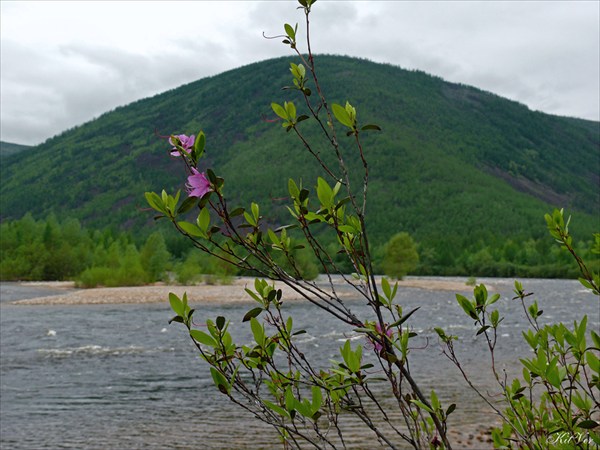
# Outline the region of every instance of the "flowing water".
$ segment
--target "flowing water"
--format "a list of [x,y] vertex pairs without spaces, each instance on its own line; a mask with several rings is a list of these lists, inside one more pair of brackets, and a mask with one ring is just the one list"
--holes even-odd
[[[0,448],[5,449],[47,449],[70,448],[84,449],[243,448],[280,448],[276,433],[236,407],[214,388],[207,366],[198,358],[181,324],[166,324],[172,315],[168,304],[53,306],[12,305],[11,300],[55,294],[54,290],[3,282],[0,286]],[[460,337],[459,353],[475,382],[492,390],[493,382],[488,368],[489,358],[481,339],[475,339],[472,323],[457,306],[453,292],[403,288],[398,291],[397,301],[406,311],[421,306],[408,322],[420,336],[413,341],[411,370],[428,391],[434,387],[446,405],[458,403],[451,423],[466,429],[490,424],[493,419],[475,395],[464,386],[457,370],[441,356],[433,326],[439,326]],[[298,339],[306,354],[324,368],[331,358],[340,360],[339,348],[348,337],[355,345],[365,339],[309,305],[297,301],[286,306],[286,313],[294,316],[294,328],[307,330]],[[544,324],[560,320],[570,323],[584,314],[589,316],[589,327],[599,328],[598,300],[575,281],[555,280],[524,280],[525,289],[534,292],[544,312]],[[502,296],[497,305],[505,319],[502,325],[496,364],[517,374],[518,355],[527,352],[519,332],[527,326],[519,304],[512,300],[512,279],[479,280],[495,286]],[[196,322],[222,315],[233,320],[230,328],[237,342],[251,342],[251,333],[241,319],[252,304],[222,306],[196,304]],[[371,435],[356,433],[350,440],[355,448],[377,448],[378,444]],[[367,309],[360,300],[349,300],[352,310],[360,317]]]

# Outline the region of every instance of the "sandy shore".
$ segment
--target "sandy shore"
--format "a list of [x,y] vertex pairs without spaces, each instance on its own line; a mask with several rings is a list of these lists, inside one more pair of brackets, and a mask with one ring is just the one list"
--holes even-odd
[[[167,301],[170,291],[181,297],[186,291],[190,302],[229,304],[234,303],[250,303],[254,302],[244,290],[245,286],[253,290],[254,279],[246,277],[238,277],[233,280],[231,284],[223,285],[213,285],[203,284],[191,286],[168,285],[160,284],[145,286],[83,289],[76,289],[73,282],[27,282],[23,285],[45,287],[56,289],[54,295],[15,301],[11,304],[26,305],[62,305],[95,304],[161,303]],[[422,278],[410,278],[399,282],[399,288],[415,288],[456,292],[469,292],[472,288],[459,281]],[[283,290],[283,298],[287,300],[300,300],[302,296],[290,288],[284,285],[276,285]],[[337,293],[344,297],[356,297],[356,293],[346,290]]]

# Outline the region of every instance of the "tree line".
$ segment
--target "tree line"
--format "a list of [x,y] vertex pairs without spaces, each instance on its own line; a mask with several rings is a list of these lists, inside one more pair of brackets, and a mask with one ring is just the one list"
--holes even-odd
[[[253,274],[241,273],[219,259],[191,250],[183,250],[180,240],[161,231],[135,237],[130,233],[109,228],[99,230],[84,227],[76,218],[59,219],[53,214],[44,219],[35,219],[28,213],[19,220],[6,221],[0,224],[0,277],[1,281],[20,280],[74,280],[80,287],[140,285],[163,281],[187,284],[203,281],[224,283],[232,276]],[[407,232],[393,234],[386,243],[375,248],[378,272],[396,278],[409,274],[420,275],[435,275],[564,278],[577,277],[576,269],[571,265],[569,253],[545,239],[497,239],[481,240],[464,247],[461,252],[445,252],[442,244],[417,243]],[[295,257],[307,280],[316,277],[320,272],[318,263],[310,253],[299,248]],[[600,262],[590,254],[591,243],[582,241],[575,244],[579,253],[598,267]]]

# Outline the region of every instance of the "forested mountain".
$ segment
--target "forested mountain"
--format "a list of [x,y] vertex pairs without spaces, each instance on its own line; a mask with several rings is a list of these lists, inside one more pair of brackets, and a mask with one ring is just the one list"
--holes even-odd
[[4,157],[16,154],[27,149],[31,148],[30,146],[13,143],[6,142],[4,141],[0,141],[0,158],[4,158]]
[[[408,231],[440,266],[452,260],[458,249],[475,243],[536,238],[546,235],[543,214],[553,207],[564,207],[575,216],[574,227],[588,239],[594,228],[598,228],[600,155],[599,123],[555,116],[529,110],[526,106],[471,87],[450,83],[429,74],[348,57],[318,55],[316,63],[323,89],[330,102],[344,103],[347,99],[357,108],[359,122],[380,124],[383,132],[364,135],[366,155],[370,162],[371,186],[367,225],[376,244],[381,244],[398,231]],[[287,196],[287,178],[302,179],[305,187],[313,188],[320,170],[291,133],[285,133],[270,107],[270,102],[294,98],[301,115],[303,105],[293,92],[280,89],[292,83],[288,63],[297,61],[292,57],[263,61],[200,80],[106,113],[97,119],[53,137],[29,152],[3,158],[1,169],[0,214],[2,220],[19,218],[29,211],[37,218],[51,213],[79,218],[87,226],[115,226],[135,231],[152,225],[152,213],[145,209],[144,191],[166,189],[172,191],[182,188],[186,177],[180,161],[168,156],[169,145],[164,136],[171,134],[195,134],[202,128],[207,136],[207,156],[202,163],[226,179],[226,191],[231,203],[247,207],[251,201],[258,201],[265,215],[274,215],[274,222],[285,223],[288,213],[281,198]],[[345,157],[352,170],[360,177],[360,161],[348,137]],[[312,140],[316,135],[308,120],[300,125]]]

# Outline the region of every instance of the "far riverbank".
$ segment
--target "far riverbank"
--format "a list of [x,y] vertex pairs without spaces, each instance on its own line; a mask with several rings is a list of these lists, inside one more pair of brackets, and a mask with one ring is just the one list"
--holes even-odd
[[[73,305],[96,304],[124,304],[161,303],[167,301],[170,291],[181,297],[186,292],[190,301],[195,302],[221,304],[244,303],[251,303],[255,301],[245,292],[245,288],[253,289],[254,283],[254,278],[248,277],[237,277],[232,279],[231,284],[201,284],[189,286],[160,284],[129,287],[103,287],[87,289],[76,289],[74,282],[20,282],[11,284],[30,289],[33,295],[29,298],[9,302],[20,305]],[[465,284],[467,279],[427,277],[408,277],[398,282],[399,289],[406,288],[416,288],[436,291],[465,292],[471,291],[471,287]],[[357,298],[357,292],[347,287],[341,278],[337,278],[334,283],[336,290],[341,297],[350,298]],[[276,283],[277,288],[282,288],[284,300],[299,300],[303,298],[299,293],[280,283]],[[324,290],[331,290],[325,277],[320,277],[315,283]],[[495,290],[494,286],[486,284],[489,290]],[[35,295],[36,291],[40,291],[40,295]]]

